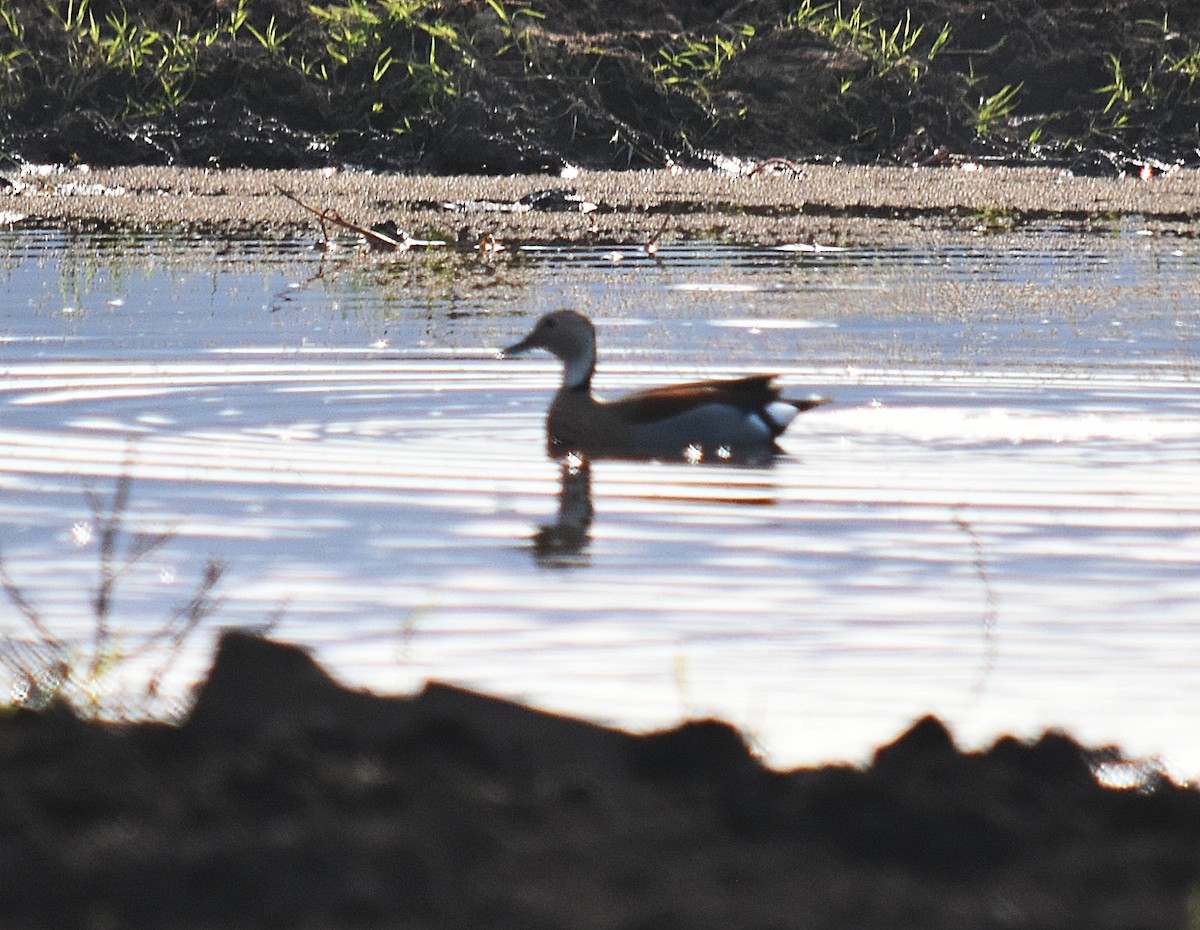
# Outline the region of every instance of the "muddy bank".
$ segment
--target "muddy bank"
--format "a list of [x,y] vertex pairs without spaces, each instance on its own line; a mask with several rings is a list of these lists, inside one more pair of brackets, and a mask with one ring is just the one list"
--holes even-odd
[[[1200,233],[1200,172],[1177,172],[1153,178],[1080,178],[1055,169],[920,169],[808,166],[802,170],[743,177],[708,171],[583,172],[578,178],[372,175],[353,172],[125,168],[10,175],[0,205],[10,221],[58,225],[100,223],[123,227],[169,226],[228,234],[320,236],[322,222],[280,192],[284,190],[312,206],[365,226],[389,220],[415,235],[474,245],[485,234],[507,242],[643,243],[660,230],[663,243],[697,238],[767,245],[814,240],[823,244],[890,241],[940,232],[1019,233],[1053,227],[1110,231],[1125,223],[1165,234],[1194,236]],[[330,233],[346,232],[327,222]]]
[[238,634],[227,635],[189,717],[180,726],[87,724],[64,710],[10,712],[0,719],[0,921],[7,927],[602,927],[1018,927],[1163,928],[1187,926],[1200,886],[1200,794],[1128,769],[1132,788],[1102,788],[1093,771],[1112,755],[1085,750],[1064,735],[1048,734],[1032,744],[1004,738],[986,752],[960,753],[938,720],[922,719],[862,769],[838,765],[783,773],[763,768],[731,727],[710,720],[642,737],[433,683],[413,698],[381,698],[339,687],[300,650]]

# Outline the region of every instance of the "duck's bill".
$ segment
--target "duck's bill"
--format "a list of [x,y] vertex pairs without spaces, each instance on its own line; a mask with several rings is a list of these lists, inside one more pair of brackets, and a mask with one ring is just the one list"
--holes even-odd
[[523,354],[534,347],[528,338],[526,338],[506,348],[501,349],[497,355],[497,359],[504,359],[509,358]]

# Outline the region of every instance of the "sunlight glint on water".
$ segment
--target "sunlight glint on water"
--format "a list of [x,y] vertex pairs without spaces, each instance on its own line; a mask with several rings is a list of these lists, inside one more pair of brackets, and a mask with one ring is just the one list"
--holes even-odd
[[[492,264],[464,258],[449,276],[418,254],[390,264],[355,256],[335,264],[297,243],[219,243],[13,230],[0,237],[6,305],[0,326],[0,545],[5,567],[58,633],[87,649],[97,554],[86,491],[107,499],[120,473],[134,477],[128,530],[174,533],[170,542],[122,580],[116,611],[127,636],[151,628],[189,595],[207,557],[228,562],[218,620],[190,639],[170,681],[177,694],[205,670],[216,626],[274,624],[274,634],[309,645],[347,683],[395,692],[437,677],[625,726],[668,726],[686,715],[717,714],[741,725],[777,765],[859,759],[922,713],[940,713],[967,745],[1058,724],[1090,743],[1117,742],[1134,754],[1160,753],[1183,775],[1200,775],[1197,725],[1200,577],[1200,392],[1194,379],[1200,312],[1193,290],[1200,263],[1194,245],[1127,234],[1095,239],[1049,234],[1015,248],[984,237],[934,249],[864,248],[813,254],[697,245],[611,263],[611,247],[542,249]],[[602,395],[669,380],[773,369],[797,393],[829,394],[837,403],[799,418],[785,439],[786,455],[768,469],[594,462],[590,540],[577,552],[539,546],[567,494],[558,466],[544,457],[541,418],[559,375],[548,359],[494,360],[540,313],[567,305],[591,314],[600,324]],[[6,602],[0,635],[27,639],[29,630]]]

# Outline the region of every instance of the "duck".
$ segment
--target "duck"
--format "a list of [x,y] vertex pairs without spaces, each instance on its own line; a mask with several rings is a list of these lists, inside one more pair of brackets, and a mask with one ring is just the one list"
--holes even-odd
[[512,358],[537,349],[548,351],[563,363],[563,380],[550,406],[546,420],[547,452],[555,459],[570,454],[592,458],[741,462],[763,460],[783,451],[775,441],[798,414],[830,402],[824,397],[786,398],[775,382],[776,374],[762,374],[661,386],[607,401],[593,395],[592,381],[597,361],[596,329],[588,316],[572,310],[558,310],[543,315],[526,337],[499,352],[499,358]]

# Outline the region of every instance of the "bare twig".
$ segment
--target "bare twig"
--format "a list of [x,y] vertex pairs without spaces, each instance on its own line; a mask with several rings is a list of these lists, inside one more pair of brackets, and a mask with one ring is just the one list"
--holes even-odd
[[186,604],[176,610],[164,625],[144,642],[140,650],[145,651],[158,639],[170,636],[169,650],[166,660],[154,672],[147,683],[146,694],[149,698],[157,697],[161,683],[179,656],[183,643],[200,624],[220,608],[222,601],[212,596],[226,568],[226,562],[210,558],[207,563],[204,576],[192,597]]
[[975,689],[977,694],[982,692],[987,678],[995,663],[997,648],[996,634],[999,616],[999,602],[991,579],[991,575],[982,542],[971,523],[963,516],[959,507],[953,509],[953,522],[969,541],[973,551],[973,567],[983,589],[985,604],[985,608],[981,623],[985,645],[982,670]]
[[21,677],[25,696],[16,700],[38,704],[64,696],[79,710],[95,713],[103,709],[95,687],[109,667],[160,648],[168,650],[165,659],[149,676],[145,692],[147,699],[157,697],[162,682],[177,660],[188,637],[221,607],[221,600],[213,595],[227,567],[223,561],[210,558],[195,592],[187,602],[173,610],[164,623],[147,634],[132,637],[136,645],[124,650],[115,648],[111,619],[117,584],[120,579],[175,537],[175,530],[127,535],[125,528],[132,490],[131,459],[127,460],[109,501],[93,490],[84,491],[97,531],[98,575],[91,601],[94,623],[90,656],[79,655],[51,631],[37,608],[10,575],[0,551],[0,588],[37,637],[29,642],[0,633],[0,664]]
[[665,231],[671,218],[671,214],[668,211],[658,229],[647,241],[643,248],[648,255],[653,256],[657,254],[659,247],[659,241],[662,235]]
[[57,650],[65,649],[64,644],[51,632],[42,619],[39,611],[28,599],[20,587],[9,574],[1,552],[0,554],[0,582],[8,599],[23,617],[35,633],[48,645]]
[[99,549],[99,576],[93,598],[93,609],[95,621],[92,658],[89,667],[89,677],[94,677],[98,674],[107,653],[110,639],[109,618],[114,588],[120,573],[116,566],[116,549],[124,514],[128,505],[131,482],[128,468],[123,468],[117,480],[112,500],[106,511],[98,495],[91,491],[87,492],[87,498],[95,523],[100,528]]
[[273,632],[282,623],[285,616],[290,605],[290,598],[285,598],[280,601],[264,623],[256,631],[258,635],[265,636]]
[[366,238],[373,247],[388,249],[398,252],[405,251],[410,247],[410,237],[401,230],[397,230],[397,235],[393,236],[381,230],[364,227],[346,220],[339,212],[331,208],[319,209],[308,204],[291,192],[278,185],[273,185],[279,193],[313,215],[317,216],[322,225],[322,235],[327,244],[329,239],[325,223],[332,223]]

